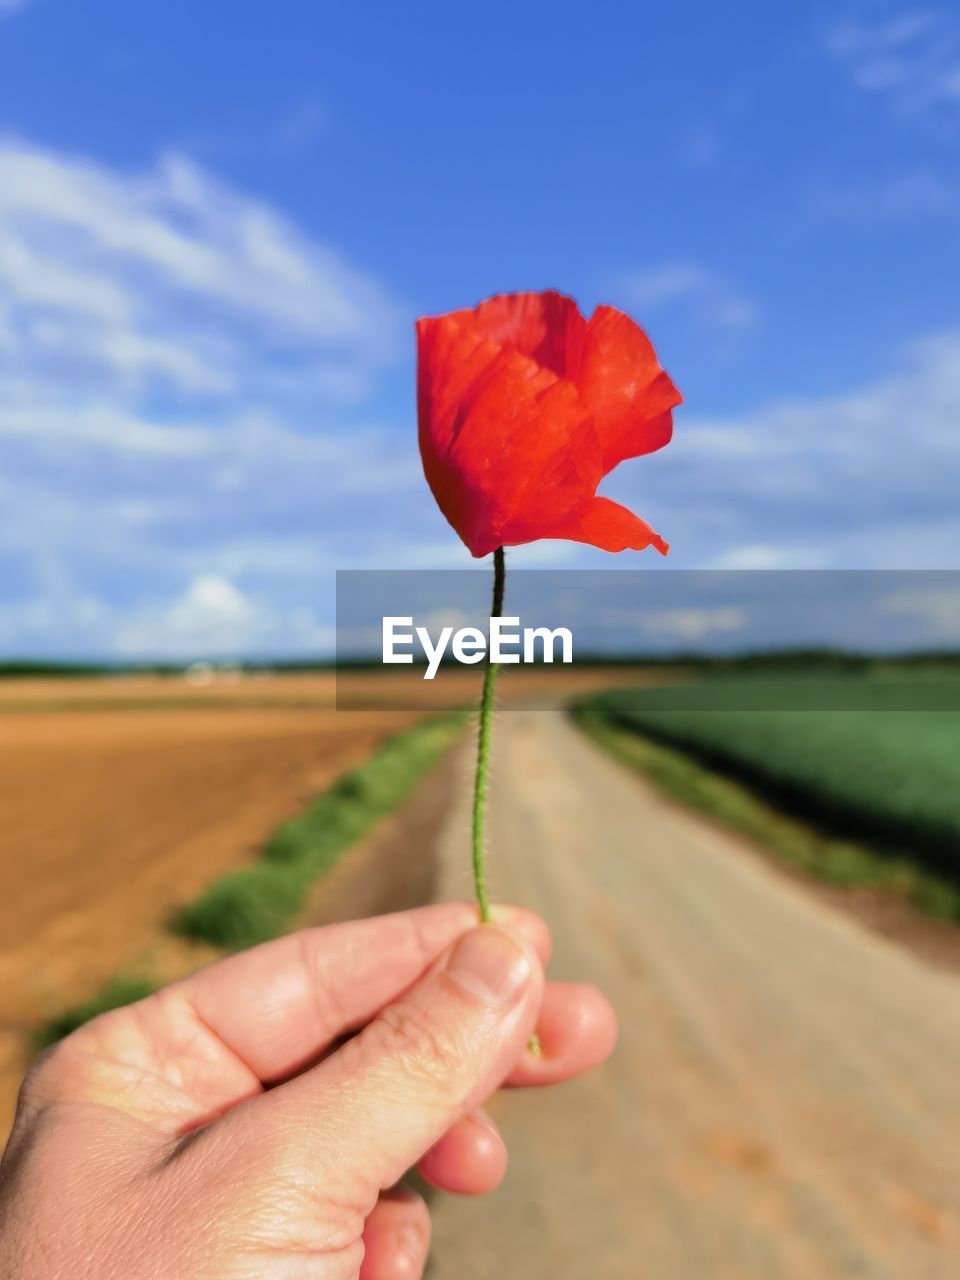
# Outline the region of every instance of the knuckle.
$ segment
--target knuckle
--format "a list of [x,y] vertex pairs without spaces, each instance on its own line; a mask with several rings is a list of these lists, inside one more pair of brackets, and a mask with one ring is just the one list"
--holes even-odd
[[364,1211],[348,1200],[341,1201],[312,1184],[297,1169],[272,1169],[270,1178],[261,1182],[255,1195],[248,1197],[247,1209],[243,1216],[245,1236],[249,1245],[260,1247],[285,1248],[296,1254],[322,1255],[347,1250],[361,1238],[364,1224]]
[[435,1015],[426,1007],[402,1000],[387,1008],[370,1029],[380,1038],[377,1048],[387,1060],[418,1088],[444,1105],[461,1104],[470,1086],[469,1060],[465,1044],[454,1028]]
[[302,1152],[282,1151],[277,1159],[253,1161],[240,1171],[231,1167],[222,1184],[231,1204],[237,1240],[247,1249],[289,1250],[297,1254],[321,1255],[347,1249],[362,1236],[365,1216],[364,1206],[346,1190],[341,1195],[334,1190],[338,1184],[327,1174],[321,1161],[320,1166],[304,1161]]

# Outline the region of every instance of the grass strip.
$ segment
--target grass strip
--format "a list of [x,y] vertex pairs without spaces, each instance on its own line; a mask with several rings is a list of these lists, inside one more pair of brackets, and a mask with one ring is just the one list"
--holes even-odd
[[[462,713],[451,713],[419,724],[388,739],[369,760],[342,775],[301,813],[281,823],[266,841],[259,860],[247,868],[227,874],[210,885],[196,900],[178,909],[167,924],[172,932],[191,941],[210,943],[223,950],[241,949],[277,936],[294,921],[313,882],[328,872],[349,847],[403,802],[459,734],[466,719]],[[140,1000],[165,984],[145,976],[117,975],[94,996],[41,1025],[32,1038],[35,1050],[42,1050],[101,1013]]]
[[168,928],[178,936],[232,950],[247,947],[278,935],[289,925],[302,906],[311,883],[331,869],[344,851],[401,803],[459,733],[464,720],[460,714],[431,719],[389,739],[366,763],[340,776],[328,790],[316,797],[306,810],[282,823],[267,840],[259,860],[249,867],[229,873],[209,886],[195,901],[175,911]]
[[602,711],[586,703],[576,703],[569,711],[577,726],[619,761],[647,776],[661,791],[749,838],[795,870],[827,884],[843,888],[865,887],[893,892],[911,900],[922,911],[936,918],[960,921],[960,888],[917,865],[908,855],[876,851],[863,844],[829,834],[766,803],[746,785],[712,769],[680,749],[663,744],[611,720]]

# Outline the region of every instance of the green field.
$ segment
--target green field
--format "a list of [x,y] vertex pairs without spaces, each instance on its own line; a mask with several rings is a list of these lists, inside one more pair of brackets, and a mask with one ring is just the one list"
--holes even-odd
[[602,693],[581,704],[581,710],[610,725],[682,751],[701,764],[741,782],[785,812],[820,825],[833,833],[868,842],[872,848],[923,866],[943,878],[960,884],[960,711],[941,709],[956,706],[956,685],[922,676],[889,680],[859,676],[797,677],[778,680],[735,677],[707,681],[672,690],[620,690]]

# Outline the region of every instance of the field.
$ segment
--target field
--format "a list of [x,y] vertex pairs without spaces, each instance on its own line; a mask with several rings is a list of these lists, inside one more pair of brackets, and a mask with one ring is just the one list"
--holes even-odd
[[610,723],[687,752],[701,762],[744,781],[787,810],[844,835],[865,840],[882,850],[921,864],[938,875],[960,883],[960,714],[939,708],[950,704],[940,683],[921,677],[893,682],[859,677],[797,678],[782,681],[728,678],[672,691],[667,702],[659,692],[621,690],[599,694],[589,705]]

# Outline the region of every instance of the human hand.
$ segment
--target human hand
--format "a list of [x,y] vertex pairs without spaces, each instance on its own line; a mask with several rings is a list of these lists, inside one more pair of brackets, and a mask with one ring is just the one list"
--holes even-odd
[[[496,924],[475,928],[475,907],[445,904],[390,916],[303,931],[221,961],[135,1005],[101,1015],[42,1056],[23,1084],[15,1124],[0,1169],[0,1273],[12,1280],[410,1280],[422,1274],[429,1245],[429,1211],[415,1193],[390,1189],[412,1165],[439,1188],[471,1195],[498,1184],[507,1164],[503,1140],[479,1105],[499,1084],[540,1085],[567,1079],[606,1059],[616,1036],[614,1012],[598,990],[581,984],[544,984],[541,967],[549,957],[549,933],[538,916],[498,907]],[[536,1025],[544,1056],[536,1057],[525,1048]]]

